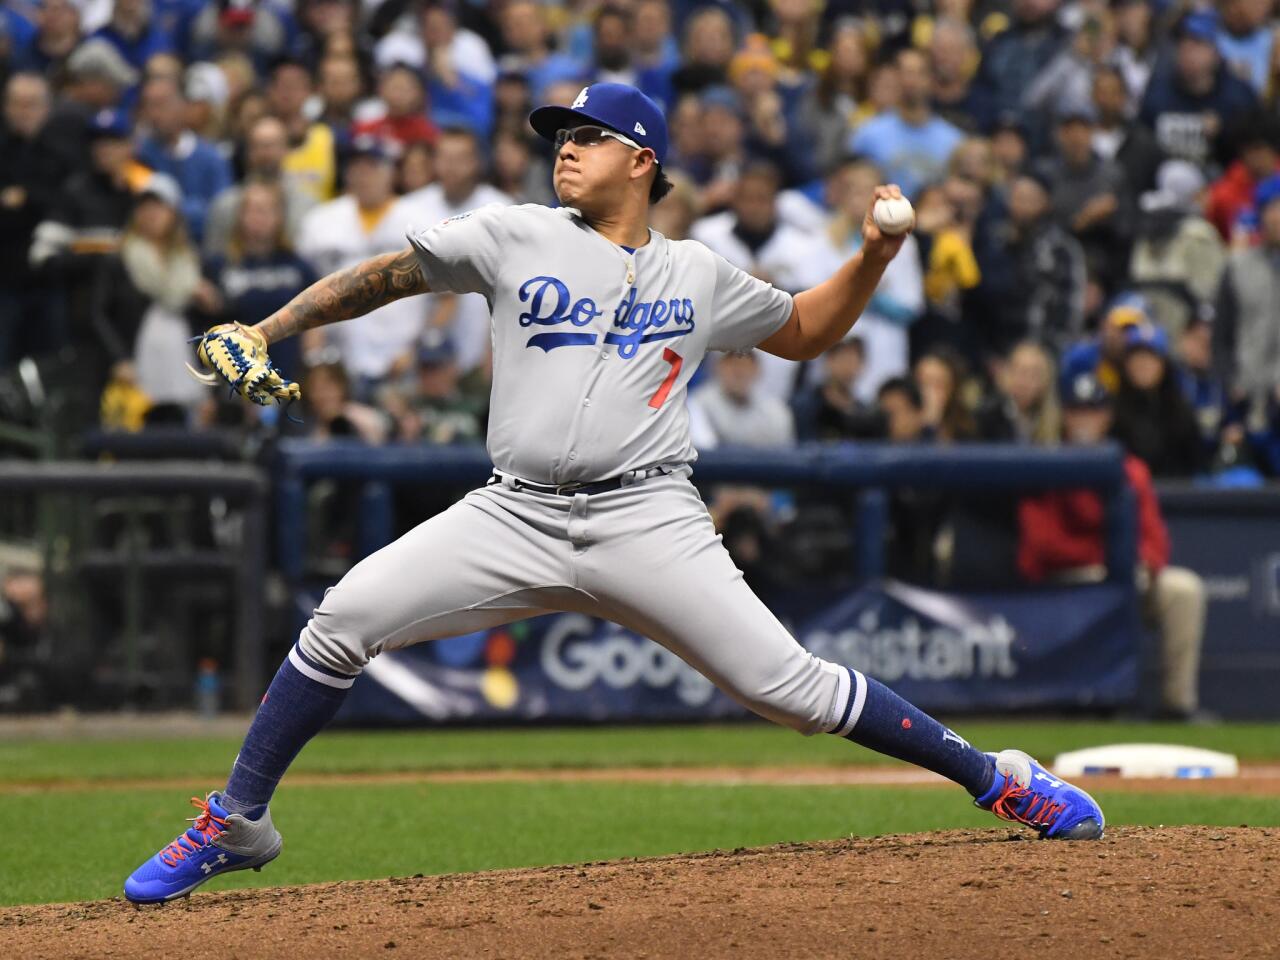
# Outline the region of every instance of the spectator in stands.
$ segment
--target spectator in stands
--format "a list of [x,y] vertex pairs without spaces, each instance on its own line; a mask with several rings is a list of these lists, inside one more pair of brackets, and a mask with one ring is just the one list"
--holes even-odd
[[988,134],[994,126],[997,114],[995,101],[989,90],[976,82],[976,73],[980,58],[972,26],[962,20],[945,17],[934,23],[929,49],[933,78],[932,106],[937,115],[957,128],[970,133]]
[[937,441],[947,443],[976,439],[977,429],[973,416],[965,397],[967,371],[961,356],[944,348],[925,354],[914,365],[913,378],[921,396],[924,424]]
[[[251,180],[242,187],[235,187],[234,217],[225,245],[205,263],[205,274],[220,292],[226,319],[249,326],[272,314],[317,279],[316,272],[291,249],[287,215],[288,197],[280,180]],[[272,346],[272,361],[290,377],[301,374],[301,348],[297,337]],[[277,124],[273,118],[261,122]]]
[[356,439],[375,445],[385,442],[388,436],[388,425],[385,416],[375,408],[352,400],[349,377],[343,365],[335,362],[318,364],[308,368],[302,380],[303,401],[306,408],[305,424],[308,438],[318,441],[340,438]]
[[1132,326],[1152,322],[1146,297],[1127,292],[1117,295],[1108,305],[1096,336],[1073,344],[1063,354],[1061,366],[1061,379],[1063,383],[1083,373],[1093,374],[1112,395],[1119,389],[1128,331]]
[[93,325],[107,354],[116,361],[133,361],[138,387],[152,403],[147,421],[186,422],[186,411],[204,399],[205,389],[187,374],[184,364],[190,359],[188,311],[194,309],[210,315],[221,310],[221,298],[214,286],[202,276],[198,255],[189,238],[181,216],[182,198],[176,182],[163,173],[154,173],[144,185],[123,236],[118,255],[107,256],[95,278],[93,292]]
[[1137,194],[1154,186],[1156,173],[1163,156],[1151,131],[1131,117],[1127,87],[1121,70],[1115,66],[1101,66],[1094,71],[1092,89],[1092,103],[1096,113],[1092,136],[1093,153],[1105,161],[1114,162],[1123,172],[1129,191]]
[[771,159],[783,171],[786,184],[799,184],[811,180],[814,174],[809,142],[793,122],[785,98],[790,92],[780,76],[780,67],[763,35],[755,34],[747,38],[743,47],[729,64],[729,79],[741,102],[746,123],[748,148],[755,155]]
[[454,68],[480,85],[492,86],[497,78],[497,67],[489,46],[480,35],[458,24],[459,7],[448,0],[416,0],[406,6],[414,8],[412,29],[395,29],[380,40],[375,49],[375,61],[380,64],[405,63],[420,68],[433,61],[444,59]]
[[158,78],[145,82],[140,93],[140,118],[149,131],[138,146],[138,159],[152,169],[172,177],[182,190],[183,216],[194,238],[198,241],[202,236],[206,211],[215,196],[231,186],[230,165],[214,145],[200,138],[186,126],[186,99],[177,84],[168,79]]
[[1146,288],[1153,320],[1175,337],[1194,317],[1209,316],[1226,261],[1226,251],[1217,232],[1200,214],[1199,198],[1204,188],[1204,178],[1199,169],[1183,160],[1170,160],[1161,166],[1156,190],[1143,194],[1140,200],[1141,213],[1129,271],[1131,281]]
[[906,49],[899,52],[895,60],[900,84],[901,98],[898,108],[866,121],[851,137],[848,144],[851,151],[869,158],[881,168],[888,181],[898,184],[906,196],[915,196],[921,187],[943,175],[949,156],[964,137],[958,129],[934,113],[932,108],[933,84],[926,55],[917,50]]
[[1216,40],[1218,49],[1227,68],[1237,77],[1249,85],[1259,97],[1266,95],[1273,68],[1273,53],[1275,49],[1274,24],[1269,22],[1274,14],[1273,0],[1222,0]]
[[999,171],[998,183],[1009,184],[1026,167],[1030,151],[1027,128],[1018,113],[1005,113],[997,118],[991,134],[992,153]]
[[461,386],[461,374],[454,350],[446,339],[422,345],[418,352],[412,381],[405,387],[393,386],[381,405],[391,413],[395,426],[394,436],[399,442],[441,444],[483,442],[484,433],[483,404],[465,393]]
[[1235,405],[1231,403],[1227,385],[1214,363],[1212,324],[1201,318],[1193,318],[1178,336],[1177,361],[1182,390],[1195,415],[1199,428],[1204,458],[1212,472],[1249,465],[1252,458],[1245,445],[1246,436]]
[[1113,435],[1132,454],[1142,460],[1155,477],[1189,477],[1201,472],[1205,465],[1201,447],[1199,427],[1182,390],[1179,373],[1169,357],[1169,338],[1163,329],[1144,322],[1126,330],[1126,345],[1119,388],[1115,399]]
[[634,7],[634,16],[630,36],[632,62],[637,72],[637,85],[657,102],[670,109],[674,104],[673,74],[680,62],[678,45],[672,31],[672,15],[669,0],[638,0]]
[[674,172],[668,176],[672,184],[672,188],[665,198],[650,212],[650,226],[669,240],[679,240],[688,239],[690,231],[700,215],[697,192],[692,182],[684,175]]
[[1235,248],[1249,245],[1255,238],[1257,219],[1254,207],[1255,194],[1260,183],[1280,171],[1280,123],[1269,112],[1245,115],[1233,125],[1234,159],[1219,179],[1212,183],[1206,205],[1206,216],[1217,229],[1222,239]]
[[[1137,498],[1139,567],[1136,577],[1147,617],[1158,629],[1161,641],[1161,715],[1186,721],[1203,717],[1198,711],[1198,676],[1205,617],[1204,583],[1193,571],[1169,566],[1169,539],[1147,467],[1136,456],[1127,455],[1124,464],[1128,482]],[[1105,515],[1100,497],[1091,490],[1055,491],[1024,499],[1020,506],[1019,568],[1028,582],[1087,582],[1103,578]],[[1084,373],[1063,386],[1064,438],[1068,444],[1091,445],[1105,441],[1112,427],[1111,397],[1096,379]]]
[[1154,130],[1159,145],[1167,154],[1201,164],[1211,162],[1216,138],[1234,118],[1255,109],[1258,101],[1251,88],[1232,74],[1223,63],[1216,46],[1217,29],[1215,17],[1211,13],[1196,11],[1185,16],[1175,29],[1176,45],[1173,63],[1160,68],[1153,74],[1141,106],[1140,119]]
[[23,356],[50,354],[66,344],[67,335],[61,290],[34,271],[27,257],[37,225],[49,216],[70,167],[46,134],[52,98],[47,81],[37,73],[14,73],[4,86],[3,125],[0,129],[0,370],[6,369]]
[[1214,326],[1214,350],[1220,369],[1226,372],[1233,395],[1247,404],[1250,432],[1260,430],[1268,418],[1268,409],[1280,399],[1280,298],[1274,293],[1280,280],[1280,173],[1262,181],[1256,192],[1260,240],[1259,246],[1237,250],[1232,254],[1224,273],[1217,301]]
[[792,411],[798,438],[802,441],[838,442],[842,441],[875,439],[883,436],[885,431],[884,417],[874,407],[858,400],[856,387],[865,367],[865,348],[859,336],[848,336],[822,355],[823,381],[800,390],[792,400]]
[[62,76],[67,69],[69,58],[81,40],[80,13],[76,5],[69,0],[43,0],[36,10],[36,32],[30,45],[14,52],[14,72],[34,72],[42,74],[47,78]]
[[233,225],[240,210],[242,197],[246,186],[253,183],[269,184],[280,187],[285,204],[286,237],[296,237],[302,218],[315,204],[314,198],[295,183],[285,178],[283,165],[288,149],[287,135],[284,126],[277,118],[267,116],[260,119],[250,128],[246,141],[245,158],[245,173],[241,184],[234,184],[215,197],[206,217],[203,247],[206,258],[225,254]]
[[908,443],[931,442],[935,439],[935,429],[926,422],[922,394],[915,381],[908,377],[894,377],[881,384],[877,392],[877,406],[885,422],[887,439],[895,443]]
[[985,399],[976,415],[978,437],[987,442],[1012,442],[1042,446],[1057,445],[1061,436],[1061,412],[1058,401],[1057,381],[1053,357],[1044,346],[1034,341],[1024,341],[1013,348],[998,374],[998,389]]
[[1092,147],[1094,112],[1091,103],[1063,104],[1059,110],[1055,131],[1056,155],[1040,162],[1041,176],[1049,184],[1053,217],[1079,241],[1087,259],[1091,275],[1102,277],[1104,286],[1110,286],[1123,275],[1128,254],[1129,226],[1132,220],[1132,201],[1122,172],[1117,165],[1096,155]]
[[1158,58],[1159,46],[1153,27],[1154,15],[1153,0],[1116,0],[1113,5],[1117,34],[1117,44],[1111,60],[1124,78],[1129,104],[1139,103],[1145,93]]
[[51,137],[66,156],[74,161],[88,153],[91,136],[88,132],[90,118],[103,110],[120,108],[126,94],[138,81],[139,73],[129,65],[114,47],[105,40],[89,40],[78,46],[67,60],[67,72],[60,102],[53,111],[49,124]]
[[1043,67],[1051,62],[1068,41],[1068,34],[1057,22],[1059,0],[1014,0],[1011,11],[1013,18],[1009,28],[997,34],[989,43],[983,55],[980,84],[992,93],[998,112],[1015,112],[1021,109],[1023,96]]
[[321,61],[318,70],[318,83],[316,92],[321,104],[317,120],[330,128],[336,143],[343,147],[349,142],[358,112],[362,106],[369,106],[365,100],[365,84],[359,63],[355,58],[346,56],[328,56]]
[[[857,323],[857,334],[865,348],[864,370],[856,385],[857,396],[863,403],[871,403],[884,380],[906,373],[909,363],[908,330],[925,311],[919,250],[914,237],[908,237],[898,254],[885,270],[873,296]],[[863,222],[876,185],[883,182],[883,173],[865,159],[841,164],[828,179],[828,196],[837,211],[826,232],[823,269],[829,276],[861,248]]]
[[[689,234],[739,268],[784,290],[794,292],[806,289],[828,276],[823,248],[818,241],[779,219],[777,202],[780,179],[777,170],[769,165],[757,162],[747,167],[738,179],[730,210],[702,218],[693,224]],[[796,363],[768,354],[754,362],[761,368],[761,389],[785,406],[795,388],[794,380],[800,368]]]
[[163,25],[163,18],[154,17],[152,0],[113,0],[110,21],[93,33],[92,37],[104,39],[115,46],[124,58],[136,69],[141,69],[153,54],[170,52],[174,46],[173,39]]
[[[298,253],[311,267],[321,277],[375,255],[404,249],[404,225],[391,215],[395,205],[394,185],[395,161],[394,145],[372,137],[357,137],[352,144],[346,165],[346,194],[314,208],[304,217],[295,242]],[[383,306],[362,318],[359,324],[341,324],[306,332],[301,346],[306,360],[328,343],[337,347],[351,377],[353,396],[364,398],[384,379],[409,371],[423,324],[422,305],[410,298]]]
[[427,116],[426,89],[418,70],[403,64],[395,64],[383,70],[378,79],[378,97],[385,110],[382,116],[354,124],[353,136],[372,136],[396,142],[402,150],[410,143],[423,142],[434,145],[440,132]]
[[750,161],[745,141],[746,129],[738,95],[727,87],[710,87],[696,100],[701,112],[694,122],[699,135],[696,155],[681,157],[679,162],[701,187],[700,205],[710,214],[728,207],[735,193],[738,175]]
[[101,257],[115,253],[134,204],[134,191],[142,185],[149,172],[134,161],[130,126],[124,113],[107,110],[94,115],[89,125],[90,146],[88,166],[70,176],[35,231],[28,257],[31,266],[45,282],[59,286],[67,293],[70,333],[74,341],[97,341],[89,329],[88,290]]
[[192,19],[189,30],[188,52],[194,57],[209,58],[216,54],[234,51],[247,56],[259,67],[265,66],[282,53],[288,40],[290,28],[283,15],[270,4],[255,3],[251,0],[219,0],[205,5]]
[[493,146],[491,179],[497,189],[517,202],[553,204],[556,200],[550,186],[551,179],[546,160],[534,154],[528,138],[506,131],[500,131],[495,137]]
[[[435,153],[435,182],[400,199],[391,215],[392,221],[403,224],[434,224],[477,208],[493,204],[509,205],[514,200],[482,180],[485,171],[483,151],[478,136],[468,129],[452,128],[442,132]],[[427,325],[448,334],[455,361],[463,373],[468,373],[485,362],[490,348],[490,328],[489,307],[483,296],[476,294],[438,296],[431,298],[424,310]]]
[[312,77],[306,64],[297,59],[281,59],[272,67],[266,93],[269,112],[284,124],[289,140],[289,151],[283,163],[286,178],[319,203],[332,199],[337,179],[337,165],[334,131],[326,124],[313,122],[304,110],[313,92]]
[[978,286],[980,275],[972,241],[976,222],[961,217],[942,185],[935,185],[924,189],[916,202],[916,227],[912,235],[918,245],[923,268],[924,316],[910,331],[912,342],[919,348],[946,343],[977,360],[976,352],[972,348],[975,332],[962,322],[962,305],[967,292]]
[[540,98],[548,86],[557,81],[569,79],[581,82],[586,71],[583,66],[567,55],[554,51],[552,47],[553,36],[546,19],[545,7],[531,0],[516,0],[505,5],[500,15],[502,38],[507,52],[498,63],[503,72],[518,72],[526,78],[530,91],[535,98]]
[[701,93],[705,88],[723,85],[727,79],[728,67],[737,47],[734,25],[725,9],[715,6],[704,6],[689,15],[683,25],[682,63],[674,72],[671,79],[674,95],[679,96],[685,93]]
[[435,149],[428,144],[420,142],[408,145],[400,159],[397,172],[396,192],[402,195],[421,190],[433,183],[435,179]]
[[1094,72],[1109,59],[1115,44],[1114,22],[1095,8],[1083,11],[1083,21],[1071,39],[1037,75],[1023,96],[1022,105],[1024,112],[1034,115],[1043,114],[1051,116],[1065,104],[1078,106],[1091,101]]
[[1037,176],[1026,174],[1017,177],[1009,188],[1008,222],[994,226],[990,244],[980,251],[979,264],[982,280],[977,289],[980,311],[989,317],[988,348],[1001,354],[1020,339],[1037,338],[1060,350],[1080,337],[1084,324],[1083,297],[1085,278],[1085,258],[1077,240],[1055,223],[1051,215],[1049,185]]
[[756,351],[724,354],[716,364],[713,381],[695,390],[689,399],[691,424],[697,425],[700,435],[694,438],[695,445],[703,449],[721,446],[788,447],[795,443],[795,429],[791,412],[784,402],[762,389],[759,356]]
[[193,64],[184,72],[183,87],[186,104],[186,126],[199,137],[214,144],[220,144],[226,140],[227,112],[230,90],[226,75],[220,67],[213,63],[202,62]]
[[834,24],[827,46],[829,60],[805,95],[799,108],[798,121],[801,129],[808,131],[812,139],[815,160],[820,170],[830,170],[845,154],[848,137],[860,122],[870,116],[868,91],[871,61],[866,23],[849,19]]

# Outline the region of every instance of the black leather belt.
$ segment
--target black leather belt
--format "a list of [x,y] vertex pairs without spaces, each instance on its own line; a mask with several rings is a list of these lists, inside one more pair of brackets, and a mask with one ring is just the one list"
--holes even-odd
[[[667,470],[655,468],[636,475],[625,474],[594,482],[578,482],[556,485],[547,485],[530,482],[507,475],[511,488],[518,490],[528,490],[541,493],[565,496],[573,496],[579,494],[591,495],[608,492],[619,489],[625,485],[638,483],[650,477],[666,474]],[[503,476],[495,471],[493,478],[488,482],[491,484],[505,482]],[[631,481],[627,480],[627,476],[632,476]]]

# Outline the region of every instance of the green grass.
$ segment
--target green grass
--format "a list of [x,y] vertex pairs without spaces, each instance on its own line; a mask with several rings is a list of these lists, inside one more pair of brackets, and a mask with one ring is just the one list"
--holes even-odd
[[[312,785],[284,790],[272,806],[276,823],[286,837],[285,854],[261,874],[238,873],[209,884],[214,889],[481,870],[758,845],[768,843],[951,828],[994,826],[991,816],[972,807],[959,790],[827,787],[712,786],[606,783]],[[0,904],[78,900],[118,895],[124,875],[176,833],[182,813],[173,789],[104,789],[0,796]],[[1118,794],[1100,795],[1112,824],[1186,823],[1280,825],[1280,805],[1272,798]]]
[[[293,769],[315,773],[352,773],[424,770],[654,766],[841,765],[895,762],[830,736],[806,738],[776,727],[751,723],[734,725],[609,728],[564,728],[441,730],[406,732],[336,732],[324,734],[305,749]],[[238,738],[0,742],[0,782],[129,779],[189,777],[194,781],[212,780],[214,785],[224,777],[240,743]],[[1280,760],[1280,725],[1228,724],[1211,727],[1124,723],[1020,721],[956,721],[955,729],[979,747],[990,750],[1015,745],[1047,761],[1063,750],[1107,743],[1132,742],[1172,742],[1233,752],[1244,761]]]
[[[211,884],[215,889],[491,869],[757,845],[773,842],[994,825],[990,816],[969,806],[962,792],[919,788],[532,782],[528,783],[342,783],[287,787],[273,804],[273,814],[286,839],[286,855],[261,874],[236,874]],[[192,794],[220,784],[238,746],[237,738],[0,743],[0,904],[75,900],[118,895],[124,875],[178,832],[187,813],[181,789],[110,784],[109,780],[161,778],[189,782]],[[460,769],[658,766],[844,765],[893,762],[833,737],[806,738],[762,724],[722,726],[327,733],[308,746],[294,767],[297,771],[347,773]],[[956,729],[981,747],[1018,746],[1046,759],[1075,747],[1127,741],[1176,742],[1231,751],[1247,761],[1280,760],[1280,726],[1234,724],[1210,728],[1021,720],[955,723]],[[1112,824],[1202,823],[1280,826],[1280,802],[1271,797],[1117,793],[1100,795]],[[64,782],[58,790],[4,790],[4,783]]]

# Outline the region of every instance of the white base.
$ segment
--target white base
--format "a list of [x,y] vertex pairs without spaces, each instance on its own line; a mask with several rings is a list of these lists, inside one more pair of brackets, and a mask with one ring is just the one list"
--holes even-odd
[[1052,767],[1056,774],[1067,779],[1086,775],[1111,774],[1127,778],[1161,778],[1194,779],[1237,776],[1240,770],[1235,755],[1193,747],[1165,744],[1117,744],[1074,751],[1058,755]]

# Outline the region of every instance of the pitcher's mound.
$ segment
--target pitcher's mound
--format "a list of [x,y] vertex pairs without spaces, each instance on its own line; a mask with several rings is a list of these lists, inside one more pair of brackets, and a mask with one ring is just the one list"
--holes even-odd
[[1275,932],[1280,928],[1280,829],[1181,827],[1110,829],[1102,842],[1039,842],[1023,832],[995,829],[786,845],[728,852],[510,871],[207,894],[169,905],[138,910],[121,900],[0,909],[0,939],[5,957],[54,958],[218,957],[299,960],[321,957],[695,958],[972,958],[986,960],[1003,955],[1086,960],[1097,957],[1175,958],[1270,957],[1280,955]]

